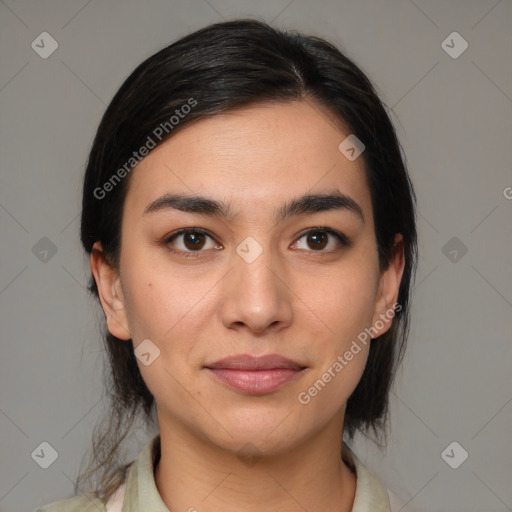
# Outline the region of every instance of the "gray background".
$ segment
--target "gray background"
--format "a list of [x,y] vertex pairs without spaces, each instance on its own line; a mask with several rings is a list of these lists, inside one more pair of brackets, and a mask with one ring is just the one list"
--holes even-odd
[[[278,25],[326,37],[346,51],[370,76],[389,109],[407,156],[409,169],[418,194],[420,262],[413,297],[411,334],[404,364],[391,397],[391,432],[387,451],[379,451],[374,444],[358,437],[355,452],[395,495],[397,511],[503,511],[512,509],[512,376],[512,267],[511,263],[512,165],[512,4],[511,0],[451,1],[342,1],[268,0],[256,2],[227,0],[151,1],[48,0],[44,1],[0,1],[0,41],[1,177],[0,200],[1,258],[0,291],[2,354],[0,361],[0,511],[25,511],[71,495],[78,466],[90,443],[91,430],[102,412],[102,345],[98,330],[99,308],[84,290],[89,270],[78,239],[81,181],[87,153],[104,109],[124,79],[138,63],[174,40],[209,23],[242,16],[253,16]],[[45,440],[59,453],[49,469],[42,469],[30,455]],[[44,60],[30,45],[45,30],[58,42],[58,49]],[[441,45],[456,30],[470,46],[457,58],[452,58]],[[449,454],[452,464],[460,460],[463,448],[470,456],[455,470],[440,456],[452,441],[459,443]],[[141,431],[132,444],[134,456],[152,434]],[[460,41],[444,43],[460,51]]]

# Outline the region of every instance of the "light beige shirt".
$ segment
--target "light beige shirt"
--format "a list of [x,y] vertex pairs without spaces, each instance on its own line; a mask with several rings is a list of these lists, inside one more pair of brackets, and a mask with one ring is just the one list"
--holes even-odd
[[[108,506],[97,498],[92,499],[84,495],[55,502],[33,512],[107,512],[111,511],[132,512],[170,512],[158,493],[154,478],[154,470],[155,462],[160,453],[160,436],[158,434],[148,442],[130,468],[126,482],[120,489],[118,500],[114,498],[110,500]],[[347,461],[356,475],[356,492],[352,512],[391,512],[389,498],[387,490],[365,467],[346,444]],[[122,494],[123,490],[125,492],[124,500]]]

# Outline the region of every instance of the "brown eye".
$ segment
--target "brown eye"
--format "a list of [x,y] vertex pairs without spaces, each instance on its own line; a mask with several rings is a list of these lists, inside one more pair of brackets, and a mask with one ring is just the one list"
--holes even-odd
[[205,240],[205,236],[203,233],[189,232],[183,235],[183,242],[186,247],[191,250],[201,249],[204,245]]
[[[326,253],[334,251],[342,247],[347,247],[351,245],[350,239],[342,233],[329,228],[315,228],[309,230],[300,237],[298,242],[295,243],[299,244],[299,240],[306,239],[305,249],[311,252],[326,252]],[[335,239],[334,246],[329,250],[323,250],[328,246],[331,237]],[[298,248],[302,249],[305,247],[300,247]]]
[[307,234],[307,242],[310,246],[316,250],[321,250],[327,245],[328,241],[328,236],[325,232],[319,231],[314,231]]
[[[201,229],[195,228],[191,229],[183,229],[172,235],[165,240],[164,243],[171,251],[184,253],[203,252],[203,249],[213,248],[217,247],[211,236]],[[209,238],[211,242],[210,247],[206,246]]]

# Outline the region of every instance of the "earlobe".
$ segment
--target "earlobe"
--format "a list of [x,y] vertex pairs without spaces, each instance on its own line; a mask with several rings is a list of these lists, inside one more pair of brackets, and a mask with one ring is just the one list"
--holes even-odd
[[382,272],[379,285],[379,290],[372,325],[379,333],[372,338],[380,336],[386,332],[391,326],[393,318],[395,314],[395,305],[398,300],[399,290],[405,264],[403,238],[401,234],[396,234],[394,240],[393,251],[390,262],[387,269]]
[[131,338],[130,332],[128,327],[127,318],[123,295],[118,271],[108,263],[100,243],[96,242],[93,247],[90,258],[90,263],[91,271],[97,284],[98,292],[101,304],[106,317],[107,327],[110,333],[120,339],[127,340]]

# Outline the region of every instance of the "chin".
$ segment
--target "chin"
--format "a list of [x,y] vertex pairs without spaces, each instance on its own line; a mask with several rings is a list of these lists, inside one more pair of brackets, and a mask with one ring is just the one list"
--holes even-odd
[[241,450],[255,450],[270,455],[278,455],[288,450],[301,439],[307,436],[305,432],[298,430],[300,422],[293,420],[289,409],[279,409],[279,414],[267,414],[262,418],[262,411],[258,412],[254,410],[243,414],[243,418],[239,418],[242,412],[238,411],[231,417],[224,415],[216,419],[221,426],[213,432],[204,432],[211,442],[228,451],[237,453]]

